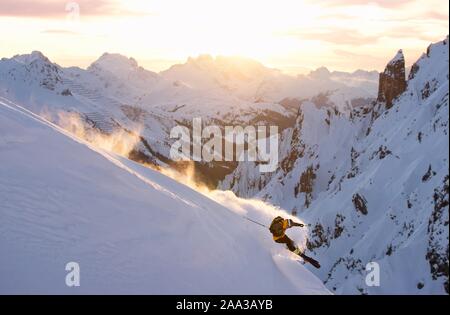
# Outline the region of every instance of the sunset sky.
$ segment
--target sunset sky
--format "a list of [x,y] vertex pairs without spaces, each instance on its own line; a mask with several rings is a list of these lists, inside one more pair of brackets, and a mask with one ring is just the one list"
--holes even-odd
[[79,0],[74,2],[57,0],[0,0],[0,58],[40,50],[53,61],[65,66],[74,65],[86,67],[104,52],[115,52],[134,57],[143,66],[151,70],[160,71],[175,63],[184,62],[188,57],[206,53],[213,55],[237,55],[255,59],[267,65],[292,73],[301,73],[324,65],[333,70],[353,71],[359,68],[380,70],[400,47],[404,50],[409,65],[425,50],[427,44],[443,39],[448,33],[449,6],[446,0],[278,0],[274,1],[256,0],[122,0]]

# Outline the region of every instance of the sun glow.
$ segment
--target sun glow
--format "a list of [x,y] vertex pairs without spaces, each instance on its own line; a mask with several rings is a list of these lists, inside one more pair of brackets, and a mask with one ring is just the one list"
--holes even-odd
[[[141,16],[127,17],[123,23],[117,24],[114,28],[114,34],[127,35],[129,46],[147,45],[141,42],[148,42],[150,47],[155,42],[164,42],[174,48],[169,52],[170,58],[183,60],[188,56],[194,56],[205,53],[213,55],[237,55],[262,60],[269,58],[273,55],[288,52],[295,44],[295,40],[284,34],[285,30],[294,27],[305,27],[313,21],[319,14],[318,8],[305,4],[301,1],[295,0],[276,2],[268,2],[253,0],[243,1],[231,0],[224,2],[198,0],[177,2],[171,1],[163,1],[146,4],[134,2],[133,10],[140,12],[149,12],[149,16]],[[136,35],[136,30],[144,30]],[[287,5],[290,9],[286,10]]]
[[73,19],[73,12],[65,11],[64,4],[68,1],[56,0],[27,1],[23,0],[3,0],[0,4],[0,57],[7,57],[19,53],[27,53],[30,49],[39,50],[56,62],[66,66],[72,65],[87,66],[105,51],[115,52],[134,57],[143,66],[156,71],[163,70],[175,63],[183,62],[189,57],[201,54],[222,55],[236,55],[255,59],[267,65],[296,73],[302,68],[313,69],[322,65],[336,70],[381,69],[394,52],[402,48],[411,62],[421,54],[424,46],[431,42],[443,39],[448,33],[448,2],[440,0],[423,0],[392,2],[385,1],[291,0],[264,1],[252,0],[241,1],[183,0],[148,1],[136,0],[78,0],[79,16]]

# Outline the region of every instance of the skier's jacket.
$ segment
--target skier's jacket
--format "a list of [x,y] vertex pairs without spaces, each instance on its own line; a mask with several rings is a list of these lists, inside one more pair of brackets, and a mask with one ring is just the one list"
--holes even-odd
[[274,218],[269,228],[270,232],[272,233],[274,241],[275,240],[277,240],[285,236],[285,230],[293,226],[291,220],[289,219],[285,219],[279,216],[275,217],[277,218]]

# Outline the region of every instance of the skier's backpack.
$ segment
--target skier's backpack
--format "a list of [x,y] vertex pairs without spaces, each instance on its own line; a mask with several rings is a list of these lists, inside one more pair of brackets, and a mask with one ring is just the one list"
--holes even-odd
[[283,222],[284,220],[282,217],[278,216],[272,221],[272,222],[269,228],[270,232],[275,236],[282,236],[284,232],[283,226]]

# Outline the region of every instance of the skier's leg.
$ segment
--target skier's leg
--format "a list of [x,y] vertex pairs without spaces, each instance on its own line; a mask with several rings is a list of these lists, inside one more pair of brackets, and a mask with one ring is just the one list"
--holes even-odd
[[280,243],[285,244],[290,251],[300,256],[305,261],[311,264],[316,268],[320,268],[320,263],[315,260],[314,259],[309,257],[302,253],[301,252],[300,250],[295,244],[288,236],[285,235],[281,238],[276,240],[277,243]]
[[291,240],[288,236],[284,236],[286,237],[286,245],[290,251],[298,255],[300,255],[301,254],[300,249],[295,243],[293,240]]
[[300,249],[295,245],[294,241],[290,239],[287,235],[284,235],[283,237],[277,240],[276,241],[276,242],[285,244],[288,249],[292,252],[298,255],[300,254]]

